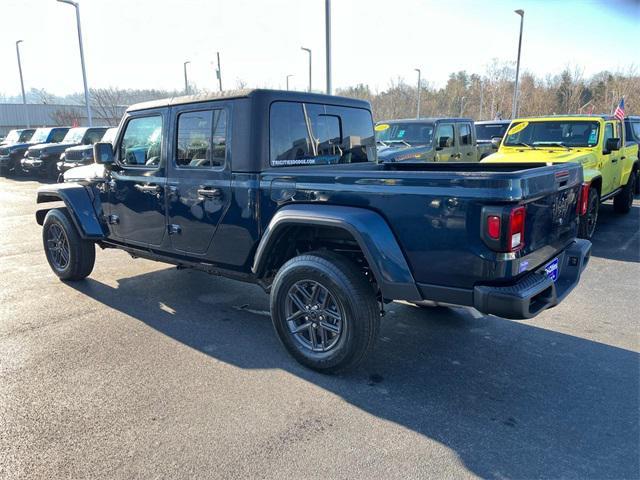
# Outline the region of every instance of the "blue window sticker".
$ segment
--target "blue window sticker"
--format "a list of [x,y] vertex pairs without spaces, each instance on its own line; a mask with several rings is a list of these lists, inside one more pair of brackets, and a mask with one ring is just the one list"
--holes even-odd
[[597,143],[597,130],[592,128],[588,141],[589,144],[593,144]]
[[405,130],[399,130],[398,134],[398,138],[403,138],[405,134]]

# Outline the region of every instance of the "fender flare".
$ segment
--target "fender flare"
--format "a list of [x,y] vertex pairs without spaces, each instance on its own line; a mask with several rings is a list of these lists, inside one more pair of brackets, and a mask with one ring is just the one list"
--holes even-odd
[[284,206],[276,212],[266,229],[256,250],[252,271],[257,277],[261,277],[270,251],[274,247],[283,228],[294,225],[322,226],[343,229],[353,236],[361,249],[373,273],[385,299],[414,301],[422,299],[410,269],[399,245],[387,222],[376,212],[362,208],[345,206],[304,204]]
[[[70,216],[82,239],[99,240],[106,238],[106,233],[96,213],[94,206],[94,196],[90,189],[82,185],[74,183],[66,183],[43,186],[38,189],[36,203],[58,202],[63,201]],[[36,213],[36,219],[38,224],[43,225],[45,214],[51,209],[39,209]]]

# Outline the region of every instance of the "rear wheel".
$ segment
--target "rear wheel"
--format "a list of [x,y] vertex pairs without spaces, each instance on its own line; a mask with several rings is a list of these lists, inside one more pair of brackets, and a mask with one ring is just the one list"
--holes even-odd
[[595,231],[599,211],[600,201],[599,192],[594,188],[590,189],[586,214],[580,217],[578,233],[579,238],[587,239],[591,239]]
[[376,296],[371,285],[356,264],[341,256],[330,252],[314,252],[293,258],[283,265],[276,275],[271,292],[271,315],[276,332],[284,346],[297,361],[310,368],[328,373],[353,367],[362,361],[373,346],[379,329],[380,315]]
[[95,246],[94,242],[82,239],[64,209],[52,209],[46,215],[43,226],[43,243],[48,263],[55,274],[62,280],[74,281],[83,279],[91,273],[95,262]]
[[614,211],[617,213],[625,214],[630,212],[633,202],[635,189],[635,185],[637,180],[637,175],[634,170],[630,175],[627,184],[623,188],[621,192],[617,194],[614,198]]

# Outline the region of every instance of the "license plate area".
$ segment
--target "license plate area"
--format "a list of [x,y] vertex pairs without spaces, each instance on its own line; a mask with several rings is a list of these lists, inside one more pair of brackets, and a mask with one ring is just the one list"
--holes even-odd
[[559,259],[557,257],[544,266],[543,269],[545,273],[548,278],[552,279],[553,283],[557,281],[559,273]]

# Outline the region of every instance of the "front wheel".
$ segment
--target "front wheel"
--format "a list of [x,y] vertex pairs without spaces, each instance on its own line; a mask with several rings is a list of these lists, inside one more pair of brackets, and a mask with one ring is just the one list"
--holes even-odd
[[580,238],[590,240],[595,232],[599,210],[600,202],[599,192],[595,189],[589,189],[589,194],[587,210],[586,214],[580,217],[579,221],[578,236]]
[[380,312],[374,289],[356,264],[341,256],[330,252],[314,252],[293,258],[284,264],[276,275],[271,292],[271,314],[276,333],[287,350],[297,361],[310,368],[327,373],[354,367],[363,360],[374,345],[380,322]]
[[42,234],[45,253],[49,264],[54,273],[62,280],[75,281],[83,279],[91,273],[95,262],[95,246],[94,242],[83,240],[78,233],[64,209],[52,209],[47,214],[44,221]]
[[637,180],[637,176],[635,171],[632,171],[630,175],[627,183],[622,189],[614,198],[614,211],[617,213],[625,214],[630,212],[633,203],[635,190],[635,184]]

